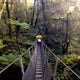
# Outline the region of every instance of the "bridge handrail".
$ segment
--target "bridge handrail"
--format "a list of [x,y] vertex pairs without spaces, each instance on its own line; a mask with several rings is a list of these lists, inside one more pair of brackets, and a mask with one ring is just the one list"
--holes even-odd
[[0,74],[4,72],[6,70],[17,61],[23,56],[25,55],[23,54],[24,55],[19,55],[21,56],[16,59],[11,63],[3,69],[0,71]]
[[[59,61],[68,69],[77,77],[80,79],[80,76],[75,72],[68,66],[56,55],[52,52],[48,46],[43,42],[45,47],[46,47],[53,56]],[[19,56],[21,57],[19,57],[7,66],[2,70],[0,71],[0,75],[2,73],[12,65],[17,61],[23,56],[25,55],[25,53],[21,55]],[[35,46],[33,45],[29,48],[28,49],[28,50],[32,48],[32,46]]]
[[[12,65],[16,62],[23,56],[27,53],[25,53],[21,55],[16,59],[3,69],[0,71],[0,74],[4,72],[6,70]],[[29,49],[28,47],[28,51],[35,45],[33,44]]]
[[75,72],[68,66],[56,55],[52,52],[48,46],[43,42],[44,45],[55,58],[59,61],[68,69],[77,77],[80,79],[80,76]]

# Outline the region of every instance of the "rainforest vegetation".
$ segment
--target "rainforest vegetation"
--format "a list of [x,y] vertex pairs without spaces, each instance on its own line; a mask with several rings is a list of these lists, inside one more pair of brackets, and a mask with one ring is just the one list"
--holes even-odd
[[[68,66],[80,76],[80,1],[78,0],[35,0],[31,1],[27,0],[0,0],[0,71],[2,70],[11,63],[15,60],[21,55],[25,54],[22,58],[23,63],[24,67],[24,71],[26,69],[29,63],[30,59],[28,48],[34,44],[35,42],[35,38],[39,31],[43,37],[43,40],[46,44],[52,51],[55,54]],[[6,70],[0,74],[0,80],[20,80],[22,79],[22,75],[19,60],[18,60]],[[63,64],[59,63],[58,64],[58,69],[56,75],[56,80],[78,80],[74,74],[73,74],[65,68]],[[54,73],[54,65],[55,63],[54,56],[50,55],[49,58],[49,64],[51,68],[51,69]],[[46,53],[48,53],[47,50]]]

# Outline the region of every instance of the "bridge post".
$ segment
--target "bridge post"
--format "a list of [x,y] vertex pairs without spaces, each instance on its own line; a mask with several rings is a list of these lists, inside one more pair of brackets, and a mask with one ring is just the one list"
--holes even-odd
[[22,76],[24,73],[24,68],[21,55],[20,56],[20,60],[19,58],[21,68]]
[[49,50],[48,52],[47,58],[47,62],[48,64],[49,56]]
[[56,80],[56,75],[58,64],[59,61],[58,60],[56,56],[56,60],[54,72],[54,80]]
[[28,50],[30,59],[31,59],[31,55],[30,50]]

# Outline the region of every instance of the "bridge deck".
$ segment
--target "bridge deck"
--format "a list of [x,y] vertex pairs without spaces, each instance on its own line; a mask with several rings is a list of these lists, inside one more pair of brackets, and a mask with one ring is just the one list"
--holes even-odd
[[42,44],[42,42],[36,42],[36,44],[35,49],[30,62],[26,71],[25,70],[25,74],[23,76],[22,80],[53,80],[52,76],[53,78],[53,76],[47,64],[47,61],[45,57],[44,56],[44,48]]

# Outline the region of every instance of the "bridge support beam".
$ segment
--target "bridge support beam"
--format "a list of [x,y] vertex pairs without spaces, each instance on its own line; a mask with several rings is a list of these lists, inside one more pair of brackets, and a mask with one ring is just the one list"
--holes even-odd
[[24,73],[24,68],[21,55],[20,56],[20,60],[19,58],[21,68],[22,76]]
[[57,58],[56,59],[56,60],[54,72],[54,80],[56,80],[56,76],[58,64],[59,62]]

